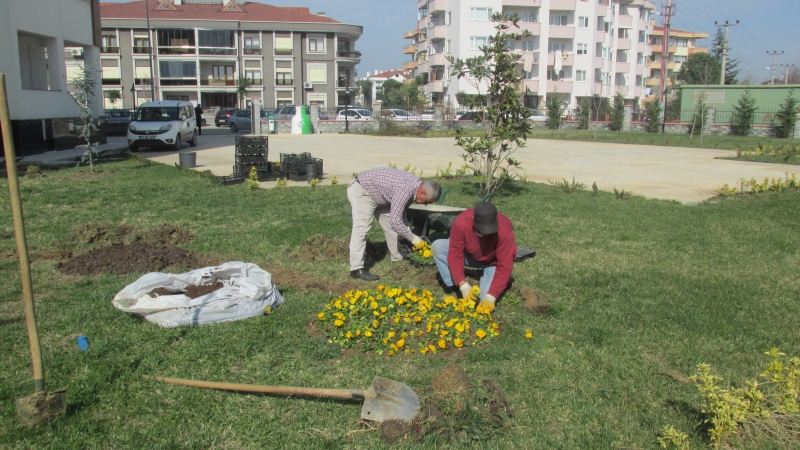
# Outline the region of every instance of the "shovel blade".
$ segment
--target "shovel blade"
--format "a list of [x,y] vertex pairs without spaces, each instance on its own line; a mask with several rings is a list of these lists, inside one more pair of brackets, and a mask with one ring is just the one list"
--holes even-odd
[[52,419],[64,413],[66,408],[66,395],[65,390],[50,392],[38,391],[29,396],[17,397],[15,400],[17,412],[20,420],[23,424],[30,425],[35,425]]
[[383,422],[387,420],[397,420],[410,421],[419,412],[420,402],[416,393],[408,386],[402,383],[380,377],[375,377],[370,388],[364,391],[364,403],[361,414],[361,419],[379,422]]

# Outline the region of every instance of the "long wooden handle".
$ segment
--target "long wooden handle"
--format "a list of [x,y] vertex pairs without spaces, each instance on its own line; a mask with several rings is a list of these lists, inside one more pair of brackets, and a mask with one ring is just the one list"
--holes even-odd
[[310,388],[283,386],[257,385],[193,380],[174,378],[143,375],[144,378],[163,382],[171,384],[241,392],[249,392],[282,395],[290,395],[322,397],[348,399],[357,398],[364,398],[364,394],[363,390]]
[[45,391],[44,373],[37,327],[30,268],[18,179],[16,161],[7,95],[5,74],[0,73],[0,127],[2,131],[11,202],[11,206],[20,265],[24,307],[33,369],[34,391]]

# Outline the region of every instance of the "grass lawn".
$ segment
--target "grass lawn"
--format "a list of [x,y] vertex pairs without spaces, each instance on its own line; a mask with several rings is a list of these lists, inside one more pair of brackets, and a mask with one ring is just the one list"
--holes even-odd
[[[617,201],[612,193],[565,193],[553,186],[532,183],[512,185],[495,197],[494,204],[514,222],[518,245],[539,249],[537,257],[514,266],[514,283],[548,292],[552,304],[546,316],[532,315],[510,297],[499,304],[494,318],[503,325],[501,335],[486,345],[449,356],[353,357],[309,333],[307,325],[332,296],[317,290],[281,288],[287,302],[269,315],[228,324],[164,329],[116,310],[110,302],[116,293],[141,275],[72,276],[59,273],[55,256],[60,250],[81,253],[97,245],[76,240],[75,227],[87,224],[125,224],[143,231],[168,223],[190,230],[195,240],[181,246],[214,259],[254,262],[266,269],[295,270],[328,286],[347,278],[347,257],[312,263],[287,256],[312,234],[345,240],[350,235],[350,211],[344,184],[314,188],[271,189],[250,194],[245,185],[222,187],[192,171],[134,160],[100,165],[101,174],[89,177],[85,168],[48,172],[45,178],[21,180],[21,185],[48,390],[67,389],[69,407],[66,416],[33,429],[18,425],[13,397],[32,394],[31,371],[10,207],[0,209],[0,448],[439,448],[435,442],[385,444],[377,433],[358,426],[361,403],[248,395],[160,384],[142,379],[145,374],[230,382],[341,388],[366,388],[376,374],[422,388],[446,365],[458,362],[473,379],[490,378],[501,386],[514,411],[510,427],[474,446],[487,448],[550,449],[654,448],[659,431],[668,423],[690,434],[694,448],[707,446],[700,424],[697,388],[678,379],[693,374],[698,363],[709,362],[720,376],[739,385],[766,369],[764,352],[775,346],[790,355],[800,354],[797,338],[800,254],[799,191],[723,198],[695,206],[638,197]],[[470,207],[481,197],[472,182],[447,180],[447,205]],[[392,277],[396,272],[386,256],[371,269],[388,283],[409,286],[414,283]],[[797,448],[800,442],[750,441],[743,448]],[[74,340],[79,334],[88,336],[91,350],[81,353]],[[0,179],[0,204],[9,205],[7,181]],[[370,239],[381,243],[384,235],[375,224]],[[667,134],[671,145],[680,145],[677,136]],[[442,296],[439,286],[423,286]],[[524,338],[526,328],[533,331],[533,339]]]

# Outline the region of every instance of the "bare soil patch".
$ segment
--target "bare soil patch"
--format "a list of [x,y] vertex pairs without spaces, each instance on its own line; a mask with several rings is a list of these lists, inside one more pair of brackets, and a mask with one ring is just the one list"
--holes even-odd
[[[287,250],[287,256],[296,257],[308,262],[321,261],[329,261],[342,259],[347,260],[349,256],[349,238],[334,238],[326,237],[321,234],[315,234],[304,241],[297,250]],[[385,243],[375,243],[368,241],[365,253],[365,263],[368,265],[386,257],[388,250]]]
[[532,314],[543,316],[547,315],[550,304],[550,297],[546,292],[533,288],[521,288],[521,294],[524,304],[525,309]]
[[191,232],[171,224],[164,224],[152,230],[139,230],[126,224],[119,225],[90,223],[75,227],[73,240],[79,243],[107,245],[105,244],[121,243],[130,244],[136,242],[141,242],[153,244],[172,245],[191,242],[194,237]]
[[103,273],[118,274],[126,274],[130,273],[164,271],[171,268],[178,269],[196,268],[201,266],[200,259],[193,253],[179,247],[136,242],[129,245],[118,243],[96,249],[71,258],[67,261],[58,264],[58,269],[65,273],[76,275],[94,275]]

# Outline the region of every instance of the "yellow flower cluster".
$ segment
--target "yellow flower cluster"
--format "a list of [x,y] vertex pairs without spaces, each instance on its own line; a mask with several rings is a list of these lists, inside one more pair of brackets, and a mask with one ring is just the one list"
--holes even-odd
[[382,354],[386,352],[390,356],[401,352],[406,354],[417,353],[422,354],[433,353],[452,348],[461,348],[472,345],[477,345],[499,335],[499,326],[492,318],[490,313],[478,313],[475,303],[447,296],[438,302],[429,290],[407,289],[380,285],[375,291],[367,290],[349,291],[342,296],[333,298],[317,316],[318,321],[329,340],[348,348],[357,348]]

